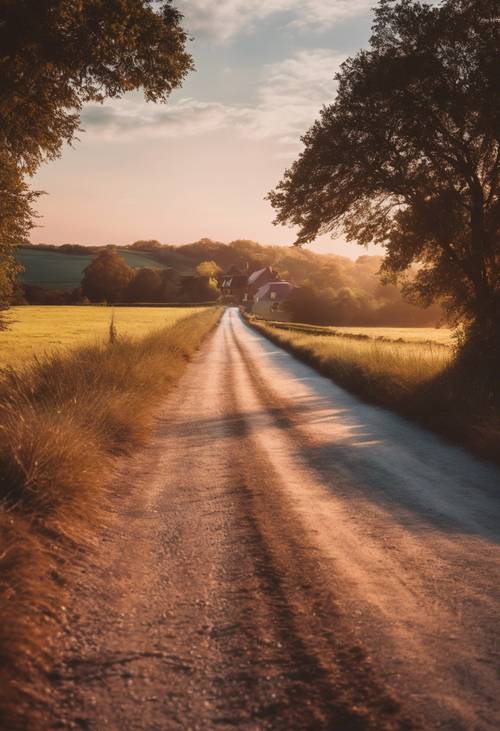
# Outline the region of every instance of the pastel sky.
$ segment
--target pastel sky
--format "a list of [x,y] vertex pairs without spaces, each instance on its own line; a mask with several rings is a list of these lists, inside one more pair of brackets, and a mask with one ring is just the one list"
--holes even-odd
[[[107,243],[126,244],[138,239],[154,238],[166,243],[188,243],[204,236],[223,241],[246,238],[272,244],[290,244],[294,239],[294,230],[272,226],[273,210],[264,198],[301,149],[300,136],[311,125],[322,105],[333,100],[335,93],[334,75],[343,59],[368,43],[374,0],[178,0],[176,4],[185,15],[184,26],[193,37],[190,47],[197,69],[165,105],[146,104],[138,92],[102,106],[92,105],[83,110],[81,139],[58,160],[44,166],[34,179],[34,186],[49,193],[39,202],[40,226],[32,235],[33,242],[100,244]],[[325,238],[313,245],[316,250],[331,251],[355,257],[365,252],[359,246]]]

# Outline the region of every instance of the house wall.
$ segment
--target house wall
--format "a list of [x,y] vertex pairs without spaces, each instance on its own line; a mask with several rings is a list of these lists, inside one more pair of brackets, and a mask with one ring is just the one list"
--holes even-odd
[[[263,319],[286,322],[290,320],[290,316],[284,307],[285,302],[279,302],[268,300],[262,300],[253,303],[251,312],[255,315]],[[272,309],[274,305],[277,309]]]
[[277,277],[275,273],[268,270],[265,270],[256,281],[248,285],[247,290],[250,297],[253,297],[260,288],[267,283],[272,281],[276,281]]

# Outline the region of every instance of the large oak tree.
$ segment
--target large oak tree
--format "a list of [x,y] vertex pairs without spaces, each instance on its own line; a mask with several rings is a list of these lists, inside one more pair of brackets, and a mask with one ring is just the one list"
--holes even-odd
[[127,91],[142,88],[146,99],[153,102],[165,101],[172,90],[180,84],[193,64],[185,47],[187,39],[181,25],[181,15],[168,0],[2,0],[0,7],[0,286],[4,280],[3,301],[6,297],[13,270],[11,252],[13,244],[22,242],[32,227],[34,195],[26,185],[25,178],[33,174],[42,162],[58,156],[64,143],[71,143],[79,129],[80,113],[86,102],[100,102],[109,97],[118,97]]
[[[439,299],[447,306],[450,317],[467,325],[467,337],[461,355],[465,361],[469,355],[485,365],[487,372],[500,383],[500,244],[499,240],[500,26],[497,0],[446,0],[437,6],[411,0],[382,0],[377,7],[370,46],[345,62],[337,76],[338,94],[334,103],[322,109],[319,119],[303,138],[305,149],[269,197],[277,212],[276,223],[299,226],[298,244],[308,243],[320,234],[344,231],[349,239],[362,244],[375,243],[385,247],[384,275],[403,284],[406,292],[426,303]],[[416,267],[417,276],[408,276]]]

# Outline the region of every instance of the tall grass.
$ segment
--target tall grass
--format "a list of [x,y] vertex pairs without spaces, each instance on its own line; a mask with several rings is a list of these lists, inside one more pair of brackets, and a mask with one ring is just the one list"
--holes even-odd
[[180,376],[188,359],[218,320],[221,311],[212,309],[186,318],[167,329],[153,333],[140,340],[116,339],[108,345],[83,346],[67,354],[59,354],[31,363],[19,374],[9,371],[0,386],[0,727],[11,729],[43,728],[36,714],[46,700],[44,674],[50,666],[50,650],[64,612],[64,569],[104,520],[110,506],[110,487],[117,458],[132,452],[146,441],[151,431],[157,405]]
[[249,317],[250,324],[274,342],[289,350],[337,383],[368,401],[389,408],[426,426],[470,448],[481,456],[500,462],[500,406],[487,399],[479,384],[465,382],[456,368],[453,348],[438,343],[426,342],[401,342],[346,335],[324,335],[284,329]]

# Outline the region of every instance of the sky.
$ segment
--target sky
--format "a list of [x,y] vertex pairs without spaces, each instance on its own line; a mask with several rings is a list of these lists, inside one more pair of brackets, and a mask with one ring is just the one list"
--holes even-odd
[[[290,245],[294,240],[294,229],[272,225],[273,211],[265,197],[300,151],[300,137],[316,119],[320,107],[333,101],[336,91],[334,76],[343,60],[368,43],[374,0],[177,0],[176,5],[184,14],[184,27],[193,39],[188,45],[196,66],[181,88],[173,93],[166,105],[147,104],[138,91],[103,105],[89,105],[83,110],[80,140],[64,150],[62,157],[43,166],[33,180],[34,187],[48,193],[39,200],[38,210],[42,216],[31,237],[34,243],[128,244],[139,239],[157,239],[164,243],[184,244],[206,237],[221,241],[245,238],[268,244]],[[323,237],[311,246],[314,250],[356,257],[366,252],[355,244]]]

